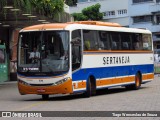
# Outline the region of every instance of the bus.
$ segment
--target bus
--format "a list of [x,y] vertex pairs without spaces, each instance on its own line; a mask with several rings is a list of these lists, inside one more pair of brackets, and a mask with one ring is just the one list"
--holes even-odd
[[[149,30],[132,28],[126,28],[116,23],[112,23],[96,21],[82,21],[78,22],[59,23],[47,24],[43,24],[31,26],[25,28],[21,30],[19,34],[18,49],[18,65],[17,69],[18,85],[19,91],[21,95],[32,94],[42,95],[42,99],[48,99],[50,94],[77,94],[81,93],[88,97],[92,96],[96,94],[96,90],[106,88],[117,86],[123,86],[129,89],[138,89],[142,86],[140,85],[151,81],[154,79],[154,65],[152,35]],[[30,57],[33,57],[35,52],[35,59]],[[38,56],[36,56],[37,52]]]
[[3,82],[8,80],[8,62],[7,58],[6,49],[5,45],[0,44],[0,83],[4,83]]

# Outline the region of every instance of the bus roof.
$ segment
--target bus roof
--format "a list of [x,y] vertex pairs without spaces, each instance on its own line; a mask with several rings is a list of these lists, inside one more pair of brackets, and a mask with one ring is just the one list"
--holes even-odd
[[106,26],[117,27],[121,27],[120,24],[116,23],[107,22],[95,21],[79,21],[75,22],[71,22],[63,23],[59,23],[45,24],[36,25],[27,27],[22,30],[23,31],[35,31],[39,30],[54,29],[63,29],[67,26],[71,24],[80,24],[91,25]]
[[97,30],[102,30],[113,31],[126,32],[143,33],[152,33],[148,30],[134,28],[130,28],[122,27],[120,24],[116,23],[105,22],[97,21],[79,21],[77,22],[73,22],[61,23],[57,23],[43,24],[31,26],[25,28],[20,31],[20,32],[27,31],[35,31],[52,30],[71,30],[80,29]]
[[119,24],[117,23],[108,22],[94,21],[78,21],[76,22],[69,22],[67,23],[74,24],[82,24],[91,25],[104,26],[117,27],[123,27]]
[[69,24],[67,23],[52,23],[50,24],[43,24],[30,26],[23,29],[21,30],[24,31],[37,31],[49,29],[63,29]]

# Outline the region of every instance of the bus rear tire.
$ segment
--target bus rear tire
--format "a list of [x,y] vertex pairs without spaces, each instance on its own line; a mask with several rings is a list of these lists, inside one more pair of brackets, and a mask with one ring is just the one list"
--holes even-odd
[[131,90],[138,90],[141,86],[141,76],[139,72],[135,75],[135,84],[131,85],[124,86],[126,87],[126,89]]
[[85,97],[88,97],[96,95],[96,87],[95,80],[90,77],[87,83],[87,91],[85,93]]
[[49,95],[47,94],[43,94],[42,97],[43,100],[48,100],[49,99]]
[[135,77],[135,83],[133,89],[138,90],[141,86],[141,78],[140,73],[137,73]]

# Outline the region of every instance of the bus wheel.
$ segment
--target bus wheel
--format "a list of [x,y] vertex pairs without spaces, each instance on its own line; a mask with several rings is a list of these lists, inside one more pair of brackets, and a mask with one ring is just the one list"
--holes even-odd
[[138,90],[141,86],[141,78],[140,73],[137,73],[135,77],[135,84],[134,85],[130,85],[124,86],[127,88],[125,89],[132,90]]
[[43,94],[42,97],[43,100],[48,100],[49,99],[49,95],[47,94]]
[[94,79],[92,81],[91,78],[89,78],[87,85],[87,91],[85,92],[85,96],[88,97],[95,95],[96,95],[96,84],[93,82],[95,82]]
[[137,90],[141,87],[141,77],[139,73],[137,73],[135,77],[135,82],[134,89]]

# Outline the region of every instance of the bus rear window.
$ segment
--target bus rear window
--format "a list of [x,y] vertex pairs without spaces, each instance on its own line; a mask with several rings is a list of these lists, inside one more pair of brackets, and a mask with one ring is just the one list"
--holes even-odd
[[2,49],[0,49],[0,63],[4,63],[5,61],[5,57],[4,50]]

